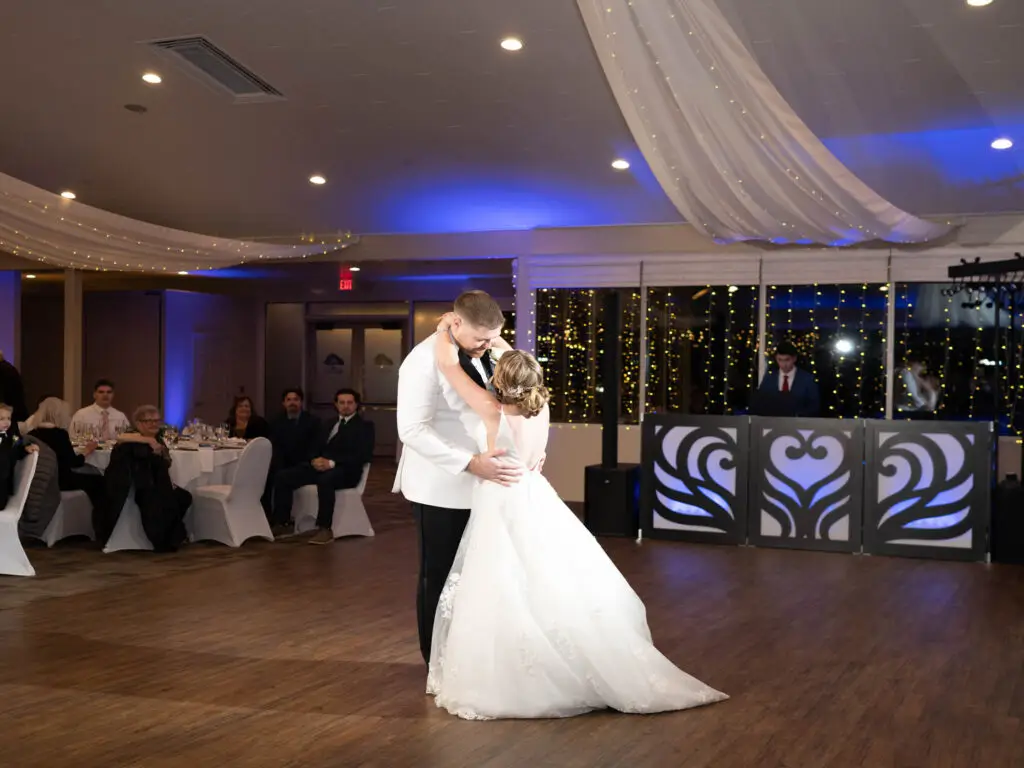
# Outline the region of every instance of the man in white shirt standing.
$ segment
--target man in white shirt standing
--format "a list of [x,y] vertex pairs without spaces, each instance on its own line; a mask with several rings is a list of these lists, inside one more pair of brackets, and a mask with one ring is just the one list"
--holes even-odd
[[[417,596],[417,611],[419,638],[424,661],[429,663],[435,613],[468,520],[476,478],[508,485],[517,482],[522,470],[500,459],[501,450],[481,453],[473,433],[480,420],[448,383],[437,367],[433,335],[413,348],[400,367],[397,402],[397,427],[403,448],[393,491],[402,493],[412,504],[417,523],[420,548],[420,569]],[[460,365],[479,386],[486,388],[493,370],[488,352],[494,340],[499,337],[505,320],[499,305],[483,291],[470,291],[461,295],[454,304],[456,319],[450,331],[459,348]]]
[[130,422],[125,414],[112,407],[112,403],[115,389],[112,381],[105,379],[100,379],[95,384],[93,393],[94,403],[81,409],[74,414],[71,424],[71,431],[73,435],[84,427],[90,427],[96,431],[96,437],[101,441],[115,439],[119,432],[129,428]]

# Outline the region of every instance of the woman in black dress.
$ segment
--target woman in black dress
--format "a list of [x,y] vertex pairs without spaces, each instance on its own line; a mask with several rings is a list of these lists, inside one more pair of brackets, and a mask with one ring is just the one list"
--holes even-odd
[[256,413],[251,398],[245,395],[235,397],[226,422],[230,432],[230,437],[251,440],[258,437],[270,437],[270,431],[268,422]]

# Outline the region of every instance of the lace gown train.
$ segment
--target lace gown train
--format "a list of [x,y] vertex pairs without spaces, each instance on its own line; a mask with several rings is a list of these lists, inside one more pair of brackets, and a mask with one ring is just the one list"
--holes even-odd
[[[512,488],[481,482],[475,492],[470,519],[439,603],[434,629],[427,687],[438,705],[465,719],[568,717],[604,707],[632,713],[649,713],[692,708],[728,698],[677,668],[653,646],[643,603],[589,533],[539,472],[530,472]],[[521,418],[501,416],[495,446],[507,449],[506,456],[527,465],[523,434],[531,429]],[[486,435],[480,435],[481,448],[486,450]]]

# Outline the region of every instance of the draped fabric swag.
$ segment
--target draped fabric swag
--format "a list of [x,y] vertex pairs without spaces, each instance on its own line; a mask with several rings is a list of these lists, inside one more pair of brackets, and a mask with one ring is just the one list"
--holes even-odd
[[91,270],[159,272],[190,272],[220,268],[246,263],[288,259],[299,259],[340,249],[357,242],[350,234],[322,242],[285,245],[219,238],[176,230],[131,219],[66,199],[6,175],[0,174],[0,250],[40,262],[43,266]]
[[764,240],[778,243],[846,245],[873,240],[906,243],[926,242],[949,233],[950,225],[922,220],[891,205],[850,172],[805,125],[771,84],[712,0],[578,0],[578,5],[607,78],[639,148],[665,192],[688,221],[718,241]]

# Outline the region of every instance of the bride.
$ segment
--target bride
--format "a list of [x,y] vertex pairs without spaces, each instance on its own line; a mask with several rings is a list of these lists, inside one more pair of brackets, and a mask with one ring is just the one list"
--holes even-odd
[[606,707],[633,714],[688,709],[728,698],[677,668],[653,646],[643,604],[595,540],[540,474],[549,429],[548,391],[543,385],[542,370],[533,355],[503,346],[492,377],[493,394],[479,387],[460,367],[457,348],[449,333],[450,317],[441,320],[436,337],[438,366],[451,385],[481,418],[477,437],[481,451],[505,449],[505,458],[523,465],[524,478],[511,487],[481,481],[475,488],[470,519],[438,605],[426,688],[439,706],[464,719],[567,717]]

